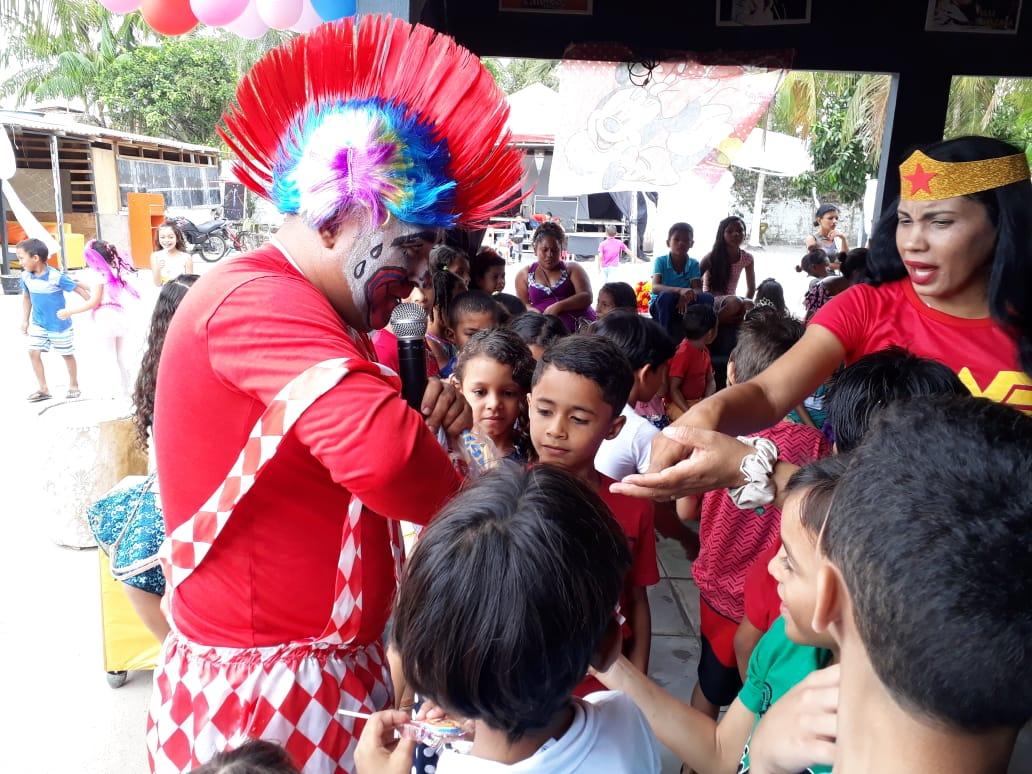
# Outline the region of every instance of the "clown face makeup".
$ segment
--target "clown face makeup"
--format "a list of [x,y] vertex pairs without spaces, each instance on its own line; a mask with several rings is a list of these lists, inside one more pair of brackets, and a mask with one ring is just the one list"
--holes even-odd
[[436,229],[427,229],[391,219],[384,228],[359,236],[351,246],[344,259],[343,270],[357,314],[366,324],[369,329],[378,329],[386,327],[393,309],[417,287],[422,286],[428,273],[429,252],[438,237]]

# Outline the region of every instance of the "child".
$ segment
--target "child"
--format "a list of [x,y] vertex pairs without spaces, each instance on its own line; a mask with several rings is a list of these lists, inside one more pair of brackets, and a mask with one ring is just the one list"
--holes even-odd
[[[813,671],[838,661],[836,641],[826,632],[816,633],[811,626],[820,558],[817,547],[821,528],[847,460],[832,457],[798,471],[789,483],[782,527],[786,549],[771,563],[770,572],[778,574],[783,602],[783,614],[757,647],[744,685],[718,724],[708,715],[684,703],[633,668],[626,659],[619,659],[610,670],[598,675],[606,686],[626,693],[645,714],[657,737],[693,769],[700,771],[750,771],[751,762],[761,756],[770,770],[829,772],[828,768],[813,763],[830,763],[831,755],[822,730],[803,726],[796,708],[764,721],[768,733],[777,729],[793,739],[789,744],[781,743],[774,749],[749,743],[755,726],[786,693]],[[793,768],[785,766],[786,753],[799,763]]]
[[193,275],[193,263],[192,256],[189,252],[182,232],[178,225],[172,220],[166,220],[158,229],[155,239],[158,250],[150,255],[150,265],[152,277],[154,284],[159,287],[172,279],[181,275]]
[[566,328],[558,319],[551,315],[546,315],[536,312],[529,311],[511,320],[509,324],[510,329],[517,333],[527,345],[536,361],[540,361],[543,353],[552,343],[568,335]]
[[464,289],[470,287],[470,263],[466,253],[461,250],[440,243],[431,249],[430,256],[430,271],[448,271],[463,281]]
[[772,278],[768,278],[761,282],[757,288],[755,296],[755,302],[756,306],[765,305],[770,306],[783,315],[789,314],[785,301],[783,288],[779,282]]
[[207,763],[191,771],[191,774],[301,774],[294,765],[285,749],[275,743],[259,739],[251,739],[235,749],[219,753]]
[[431,308],[428,314],[427,343],[438,365],[439,375],[442,379],[450,377],[458,350],[449,338],[449,323],[452,305],[455,298],[465,290],[461,279],[448,271],[434,271],[431,275],[430,287],[423,289],[424,295],[429,295]]
[[825,281],[829,276],[829,257],[822,249],[814,249],[807,253],[796,268],[796,272],[804,272],[811,277],[803,301],[805,312],[805,320],[809,321],[813,316],[830,298]]
[[712,307],[704,304],[695,304],[685,309],[682,319],[684,339],[678,347],[669,369],[669,400],[676,408],[676,417],[704,398],[716,391],[715,378],[708,347],[716,337],[718,326],[717,316]]
[[506,264],[505,259],[489,247],[482,247],[470,263],[470,289],[482,291],[489,294],[499,293],[505,288],[505,270]]
[[682,336],[680,318],[685,308],[699,300],[702,283],[702,275],[699,262],[689,257],[688,252],[694,244],[694,229],[685,222],[673,223],[668,232],[667,244],[670,254],[657,257],[654,262],[651,296],[649,310],[651,316],[658,321],[675,341],[679,341]]
[[76,314],[91,311],[94,325],[105,348],[118,369],[120,380],[120,396],[128,397],[131,387],[129,367],[125,360],[126,339],[130,322],[128,318],[133,301],[139,300],[139,293],[126,279],[137,271],[121,257],[113,244],[100,240],[92,240],[86,244],[84,255],[88,268],[85,280],[91,294],[85,304],[75,308],[66,308],[57,312],[58,319],[65,320]]
[[72,323],[66,318],[61,318],[58,313],[65,309],[64,292],[76,292],[84,298],[88,296],[86,289],[62,273],[48,266],[48,249],[40,239],[26,239],[16,245],[16,254],[22,269],[20,281],[23,303],[22,333],[28,336],[29,355],[38,384],[38,390],[28,396],[28,401],[33,403],[51,399],[41,355],[53,349],[64,358],[69,377],[69,387],[66,397],[70,399],[81,397],[77,377],[77,365],[74,355]]
[[504,316],[505,320],[504,324],[508,325],[511,320],[527,311],[526,305],[516,296],[508,293],[500,292],[493,294],[493,298],[505,312]]
[[599,289],[596,307],[596,314],[600,318],[617,309],[626,309],[637,312],[637,300],[633,288],[625,282],[608,282]]
[[[594,460],[603,441],[617,437],[626,422],[623,412],[634,384],[634,376],[629,362],[615,345],[600,337],[578,334],[560,339],[545,351],[534,372],[530,404],[530,429],[533,445],[541,463],[556,465],[577,477],[600,495],[621,525],[629,542],[633,559],[621,605],[629,626],[625,648],[631,662],[647,674],[651,638],[651,619],[646,587],[659,581],[652,502],[610,492],[614,480],[596,470]],[[593,684],[587,680],[584,689]]]
[[639,402],[649,403],[663,387],[669,362],[675,351],[673,343],[656,321],[631,312],[620,310],[595,323],[590,332],[612,343],[628,358],[634,374],[634,382],[628,397],[628,403],[620,410],[626,424],[615,438],[603,441],[593,461],[597,470],[612,479],[621,480],[628,475],[647,472],[649,467],[652,441],[660,430],[635,412],[632,405]]
[[915,771],[951,774],[1006,771],[1018,732],[1032,717],[1032,607],[1032,534],[1029,529],[1032,498],[1032,419],[1005,405],[968,397],[940,397],[888,406],[855,452],[839,484],[822,537],[813,628],[830,633],[841,649],[841,677],[834,770],[874,772]]
[[617,228],[611,225],[605,228],[606,238],[600,242],[596,257],[597,269],[604,282],[609,282],[612,275],[619,266],[622,255],[626,254],[633,259],[634,255],[623,241],[617,238]]
[[[867,433],[873,419],[889,405],[897,401],[945,395],[969,395],[968,391],[949,368],[939,362],[915,356],[897,346],[861,358],[843,371],[834,379],[828,398],[829,415],[834,412],[834,421],[827,421],[824,434],[834,442],[833,449],[837,454],[852,451]],[[755,560],[747,573],[744,590],[744,616],[735,637],[735,650],[743,677],[753,647],[779,613],[776,583],[767,570],[767,563],[779,550],[776,544]]]
[[[693,565],[693,575],[700,592],[700,606],[702,651],[699,666],[699,679],[692,696],[692,705],[716,719],[720,707],[733,700],[741,686],[734,646],[735,633],[743,616],[745,575],[752,561],[777,540],[781,513],[773,504],[764,508],[743,510],[736,504],[728,490],[706,492],[701,501],[700,553]],[[742,323],[737,344],[729,359],[728,378],[730,383],[745,382],[765,369],[802,337],[804,327],[800,321],[776,313],[772,308],[755,309]],[[822,434],[814,428],[784,420],[753,436],[774,443],[782,460],[802,466],[828,453],[831,446]],[[678,515],[683,519],[696,518],[700,512],[698,497],[678,500]]]
[[[409,684],[454,717],[470,719],[474,727],[472,749],[465,755],[443,750],[436,765],[437,774],[484,772],[659,774],[659,748],[641,713],[625,696],[615,692],[596,693],[581,700],[571,694],[589,667],[606,668],[619,653],[619,625],[614,611],[630,561],[625,538],[600,498],[584,483],[551,466],[504,466],[485,475],[453,499],[423,533],[405,569],[394,611],[394,637]],[[414,742],[394,741],[395,732],[411,719],[407,713],[388,711],[375,714],[364,729],[355,757],[359,774],[409,774]]]
[[530,351],[517,334],[508,329],[498,328],[475,333],[463,348],[455,368],[455,376],[462,392],[472,409],[474,423],[494,444],[501,457],[518,461],[526,461],[529,449],[527,407],[527,395],[530,389],[535,363]]
[[490,295],[481,291],[472,290],[458,295],[450,305],[448,337],[459,353],[473,335],[479,331],[498,327],[501,323],[502,310]]

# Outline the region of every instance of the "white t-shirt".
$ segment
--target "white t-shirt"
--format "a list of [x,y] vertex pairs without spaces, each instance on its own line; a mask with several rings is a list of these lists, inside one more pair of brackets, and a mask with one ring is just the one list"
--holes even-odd
[[627,405],[621,413],[626,419],[625,425],[614,439],[603,441],[596,455],[595,469],[618,482],[627,475],[646,472],[649,467],[652,441],[660,431],[651,423]]
[[574,700],[575,715],[571,726],[560,739],[547,742],[532,756],[516,764],[506,765],[447,750],[441,753],[436,769],[437,774],[510,774],[514,773],[557,774],[659,774],[661,765],[658,742],[641,712],[630,699],[620,692],[606,691],[591,694],[580,700]]

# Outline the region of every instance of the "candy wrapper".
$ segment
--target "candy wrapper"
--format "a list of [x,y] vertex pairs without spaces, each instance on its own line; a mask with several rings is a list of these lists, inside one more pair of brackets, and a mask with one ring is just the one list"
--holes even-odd
[[497,448],[488,436],[477,430],[464,430],[459,438],[457,449],[450,450],[450,454],[456,467],[463,476],[468,479],[475,479],[494,466],[500,458]]

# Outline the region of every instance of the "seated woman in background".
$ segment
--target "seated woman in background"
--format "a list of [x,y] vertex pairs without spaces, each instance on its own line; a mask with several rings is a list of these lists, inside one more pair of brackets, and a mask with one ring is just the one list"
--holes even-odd
[[[735,215],[720,221],[713,248],[701,261],[701,268],[703,290],[713,295],[715,310],[722,325],[734,325],[741,321],[747,311],[751,308],[756,286],[753,255],[742,249],[746,229],[744,221]],[[746,294],[743,299],[736,295],[740,277],[744,271],[746,279]]]

